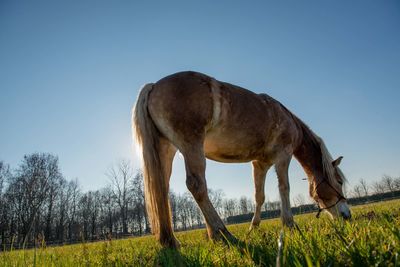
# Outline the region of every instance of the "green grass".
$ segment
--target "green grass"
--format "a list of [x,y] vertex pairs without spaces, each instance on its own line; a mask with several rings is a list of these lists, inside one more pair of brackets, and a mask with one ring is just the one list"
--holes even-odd
[[[316,220],[314,214],[295,216],[300,230],[282,229],[280,219],[263,221],[259,229],[248,233],[249,223],[233,225],[228,227],[231,232],[241,240],[240,244],[228,245],[221,243],[214,243],[207,240],[205,229],[176,233],[181,243],[181,249],[177,251],[161,248],[152,236],[64,246],[6,252],[0,253],[0,266],[161,266],[275,266],[278,252],[281,254],[280,261],[283,266],[400,266],[400,200],[390,201],[356,207],[352,208],[353,218],[352,222],[332,221],[326,216]],[[278,251],[278,241],[281,234],[282,248]]]

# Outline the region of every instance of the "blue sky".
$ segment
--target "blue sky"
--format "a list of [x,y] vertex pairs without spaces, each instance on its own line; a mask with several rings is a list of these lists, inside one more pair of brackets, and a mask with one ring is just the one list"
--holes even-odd
[[[147,82],[153,82],[176,71],[193,70],[203,72],[221,80],[236,84],[257,92],[264,92],[281,101],[323,138],[334,157],[343,155],[342,169],[353,186],[361,177],[370,182],[379,179],[383,173],[400,176],[399,158],[400,38],[400,3],[396,1],[261,1],[180,1],[176,2],[112,1],[3,1],[0,6],[0,159],[16,167],[25,153],[48,152],[58,155],[62,170],[67,179],[78,178],[84,190],[100,188],[108,182],[105,172],[110,165],[120,158],[130,158],[138,165],[132,147],[130,122],[131,110],[140,87]],[[210,188],[223,189],[228,197],[253,196],[253,188],[250,164],[220,164],[209,161],[207,167],[207,180]],[[290,176],[292,198],[300,193],[307,194],[307,183],[300,178],[305,177],[297,162],[292,161]],[[175,160],[171,188],[178,192],[185,192],[184,171],[181,157]],[[278,199],[277,180],[272,168],[268,175],[266,189],[267,199]]]

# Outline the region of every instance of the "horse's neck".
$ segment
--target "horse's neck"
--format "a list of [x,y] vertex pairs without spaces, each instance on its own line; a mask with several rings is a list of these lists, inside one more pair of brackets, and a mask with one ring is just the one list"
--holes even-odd
[[302,166],[308,177],[310,181],[315,180],[322,176],[323,171],[322,162],[322,156],[320,147],[316,138],[310,130],[306,126],[302,127],[303,131],[303,137],[299,147],[295,150],[294,155],[299,162]]

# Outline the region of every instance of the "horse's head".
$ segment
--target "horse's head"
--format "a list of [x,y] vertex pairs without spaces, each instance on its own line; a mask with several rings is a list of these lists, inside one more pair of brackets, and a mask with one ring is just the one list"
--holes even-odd
[[310,184],[310,193],[312,198],[317,202],[319,209],[317,216],[319,216],[319,214],[322,210],[326,210],[333,218],[341,217],[345,219],[351,219],[351,213],[349,208],[345,197],[343,191],[343,185],[345,181],[345,178],[342,172],[338,166],[340,163],[343,157],[339,157],[339,158],[331,162],[333,168],[329,168],[331,172],[325,172],[324,176],[331,176],[329,177],[319,177],[319,179],[314,179],[314,182]]

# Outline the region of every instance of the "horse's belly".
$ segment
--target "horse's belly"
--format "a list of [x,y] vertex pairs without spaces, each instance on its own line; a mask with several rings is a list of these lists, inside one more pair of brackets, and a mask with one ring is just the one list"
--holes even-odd
[[233,163],[248,162],[253,160],[257,158],[258,151],[251,149],[252,146],[240,142],[240,140],[236,140],[231,138],[224,138],[206,137],[204,144],[204,150],[206,157],[212,160],[222,162]]

